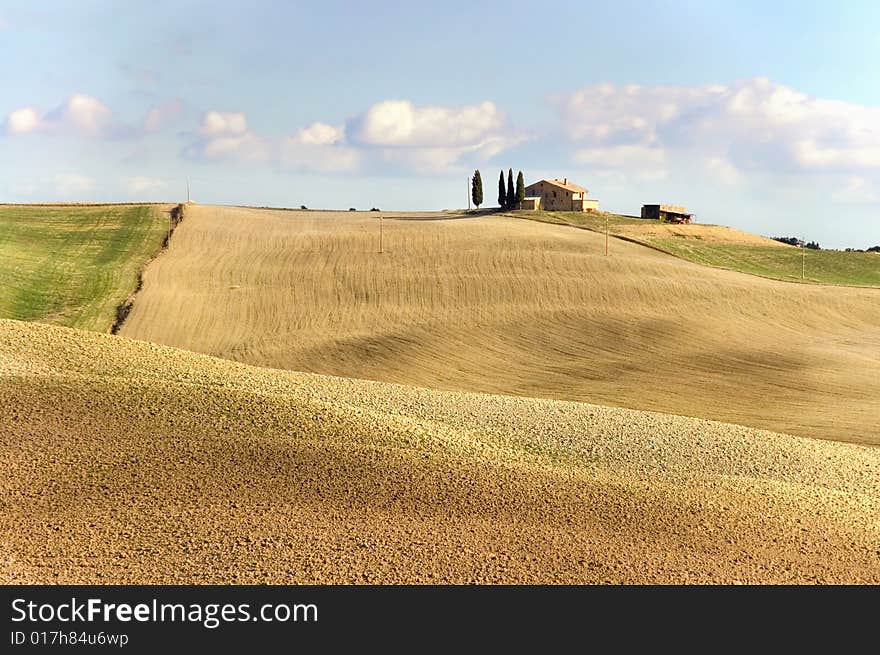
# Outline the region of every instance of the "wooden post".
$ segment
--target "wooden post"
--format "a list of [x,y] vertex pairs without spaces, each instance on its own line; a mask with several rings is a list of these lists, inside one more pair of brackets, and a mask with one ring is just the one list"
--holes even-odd
[[608,217],[606,213],[605,222],[605,256],[609,255],[608,254],[608,241],[609,237],[608,234],[609,226]]
[[802,280],[805,280],[805,245],[801,245],[802,253]]

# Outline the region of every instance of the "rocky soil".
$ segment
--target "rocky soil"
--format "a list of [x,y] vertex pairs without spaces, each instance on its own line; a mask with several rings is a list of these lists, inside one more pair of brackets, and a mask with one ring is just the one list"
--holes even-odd
[[806,439],[704,420],[569,402],[433,390],[252,367],[144,342],[36,324],[0,322],[0,583],[722,583],[880,582],[880,452],[876,448]]

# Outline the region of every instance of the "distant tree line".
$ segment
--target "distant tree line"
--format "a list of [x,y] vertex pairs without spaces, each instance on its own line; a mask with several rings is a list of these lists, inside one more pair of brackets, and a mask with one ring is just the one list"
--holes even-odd
[[[814,241],[806,242],[796,237],[772,237],[773,240],[793,246],[816,250],[820,250],[820,244]],[[863,250],[855,248],[848,247],[843,250],[846,252],[873,252],[880,253],[880,245],[876,245]]]
[[[520,208],[525,197],[525,187],[523,173],[519,171],[514,185],[512,169],[508,169],[506,184],[503,169],[500,173],[498,185],[498,201],[500,209],[505,210]],[[475,206],[479,209],[484,200],[481,172],[477,169],[471,179],[471,198]]]
[[794,246],[808,248],[806,249],[820,250],[820,244],[814,241],[806,242],[796,237],[771,237],[775,240],[779,242]]

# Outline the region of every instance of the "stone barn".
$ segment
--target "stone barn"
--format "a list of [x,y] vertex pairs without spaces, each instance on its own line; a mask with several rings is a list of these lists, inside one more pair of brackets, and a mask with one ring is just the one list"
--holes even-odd
[[663,222],[678,223],[691,223],[693,218],[693,214],[687,212],[687,208],[683,206],[660,204],[655,205],[643,205],[641,211],[641,219],[648,219],[659,220]]
[[522,204],[522,209],[536,210],[541,209],[552,211],[598,211],[598,200],[587,198],[587,189],[568,181],[567,177],[562,179],[544,179],[525,187],[526,198]]

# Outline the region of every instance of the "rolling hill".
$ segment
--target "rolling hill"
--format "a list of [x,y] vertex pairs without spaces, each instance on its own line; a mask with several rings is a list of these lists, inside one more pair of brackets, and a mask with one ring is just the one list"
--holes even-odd
[[703,582],[880,582],[880,452],[876,448],[805,439],[701,420],[576,403],[424,389],[254,367],[121,337],[33,323],[0,321],[0,583],[94,583]]
[[695,263],[789,282],[866,287],[880,287],[880,252],[848,252],[836,250],[804,250],[767,238],[725,226],[698,223],[686,224],[673,224],[606,213],[592,214],[580,212],[513,212],[516,217],[604,232],[606,228],[612,236],[649,246]]
[[[876,418],[880,388],[880,307],[877,290],[792,284],[701,266],[631,242],[615,241],[607,258],[602,234],[504,216],[384,213],[384,252],[379,254],[376,214],[271,210],[190,205],[166,250],[149,263],[121,336],[0,318],[0,583],[843,583],[880,583],[880,449]],[[27,259],[27,242],[49,239],[50,228],[22,220],[4,246],[18,259],[8,271],[21,298],[65,298],[65,311],[41,310],[23,318],[83,322],[100,331],[126,276],[148,260],[149,229],[117,249],[103,238],[156,223],[125,220],[104,226],[96,215],[71,218],[55,245]],[[725,232],[717,238],[757,239]],[[82,281],[69,286],[68,268]]]
[[468,217],[452,214],[389,214],[384,222],[385,252],[378,254],[378,218],[370,213],[277,211],[193,205],[169,247],[144,273],[144,287],[121,334],[255,365],[450,390],[462,390],[581,401],[712,419],[797,435],[870,444],[880,443],[877,421],[880,393],[880,294],[878,290],[792,284],[701,266],[632,243],[615,241],[610,256],[604,257],[604,237],[593,232],[506,217]]

